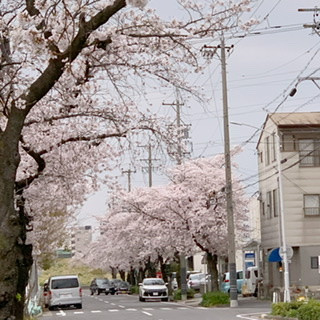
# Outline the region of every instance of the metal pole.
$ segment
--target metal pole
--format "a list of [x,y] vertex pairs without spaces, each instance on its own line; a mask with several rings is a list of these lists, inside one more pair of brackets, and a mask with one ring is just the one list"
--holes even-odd
[[221,64],[222,80],[223,102],[224,135],[224,143],[225,165],[226,190],[227,210],[227,216],[228,244],[228,259],[230,279],[230,307],[237,307],[238,305],[237,282],[235,244],[234,222],[233,209],[232,186],[231,162],[230,151],[229,121],[228,116],[228,104],[227,85],[226,66],[225,45],[224,38],[222,35],[221,42]]
[[282,255],[284,267],[284,302],[290,302],[289,277],[289,265],[288,261],[287,248],[285,232],[284,210],[283,199],[283,192],[282,171],[281,162],[280,155],[281,157],[280,146],[280,138],[279,129],[278,132],[275,136],[277,139],[277,163],[278,173],[279,189],[280,215],[280,219],[281,223],[280,226],[281,230],[282,248]]
[[[184,252],[183,251],[180,255],[180,271],[181,291],[181,300],[183,301],[187,300],[187,274],[186,257]],[[182,145],[181,130],[181,114],[179,98],[178,93],[178,88],[177,90],[176,113],[176,117],[178,133],[178,157],[177,161],[178,165],[182,165],[182,148],[181,143]]]
[[148,171],[149,183],[149,187],[152,187],[152,168],[153,170],[152,163],[152,149],[151,144],[149,144],[148,149]]

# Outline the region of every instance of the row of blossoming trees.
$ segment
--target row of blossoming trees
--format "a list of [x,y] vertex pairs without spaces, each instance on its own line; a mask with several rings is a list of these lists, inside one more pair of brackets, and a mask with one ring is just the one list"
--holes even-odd
[[[0,265],[0,318],[23,320],[25,289],[33,259],[33,246],[41,250],[39,245],[55,228],[49,229],[47,223],[52,217],[59,221],[57,213],[82,204],[86,195],[96,189],[101,171],[108,172],[121,152],[121,147],[136,133],[147,129],[166,140],[166,135],[161,135],[163,124],[140,108],[144,93],[151,87],[175,86],[196,94],[198,90],[192,83],[188,83],[186,75],[201,71],[199,48],[189,40],[198,40],[204,37],[219,37],[222,30],[233,30],[246,24],[241,22],[241,15],[248,10],[251,0],[229,1],[225,2],[212,0],[183,0],[171,1],[166,12],[172,12],[175,5],[179,7],[182,16],[166,20],[148,5],[149,0],[81,0],[73,1],[49,0],[8,0],[0,2]],[[36,237],[29,243],[27,234],[33,228]]]
[[[105,268],[115,269],[129,272],[133,270],[139,270],[143,273],[152,265],[160,269],[165,276],[165,264],[174,260],[180,252],[191,255],[197,252],[207,253],[209,271],[213,276],[213,289],[217,290],[218,273],[217,268],[218,257],[227,257],[228,244],[225,181],[224,156],[218,155],[211,158],[205,158],[188,161],[170,170],[168,174],[171,182],[167,185],[148,188],[137,188],[131,192],[120,191],[115,195],[117,199],[116,203],[101,221],[103,234],[90,250],[85,259],[87,263]],[[233,177],[233,195],[236,232],[236,241],[239,247],[248,235],[248,225],[247,198],[238,177]]]

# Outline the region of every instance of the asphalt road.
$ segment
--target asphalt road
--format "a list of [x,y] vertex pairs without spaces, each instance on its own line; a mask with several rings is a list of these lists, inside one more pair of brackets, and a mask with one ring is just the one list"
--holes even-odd
[[69,320],[106,320],[104,319],[113,320],[149,320],[208,320],[223,320],[258,319],[258,314],[270,312],[270,303],[266,302],[258,302],[254,299],[239,300],[239,308],[204,308],[187,303],[163,302],[154,301],[138,302],[138,296],[134,295],[118,295],[113,296],[104,294],[91,296],[85,289],[83,297],[83,307],[81,310],[72,308],[67,308],[51,311],[45,310],[41,318],[43,320],[60,319]]

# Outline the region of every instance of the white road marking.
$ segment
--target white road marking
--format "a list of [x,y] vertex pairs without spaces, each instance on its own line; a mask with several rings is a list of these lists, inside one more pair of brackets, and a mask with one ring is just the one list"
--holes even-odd
[[[263,312],[261,313],[255,313],[249,314],[237,315],[238,318],[245,319],[254,320],[258,320],[262,318],[261,316],[263,315],[267,315],[267,312]],[[252,318],[254,317],[251,317],[255,315],[257,315],[257,318]]]
[[116,309],[111,309],[107,311],[111,312],[118,312],[120,310]]
[[125,306],[119,305],[117,305],[121,308],[125,308]]
[[159,309],[163,310],[172,310],[172,308],[164,307]]
[[133,308],[130,308],[126,309],[126,311],[136,311],[138,310]]
[[101,313],[103,311],[99,310],[92,310],[91,313]]
[[145,311],[143,311],[141,312],[149,316],[152,316],[152,314]]
[[177,309],[181,310],[185,310],[190,308],[184,307],[180,307]]
[[75,311],[74,314],[84,314],[84,312],[82,311]]
[[142,308],[143,310],[152,311],[155,309],[153,308]]
[[66,316],[66,313],[62,310],[60,310],[58,314],[57,312],[56,315],[61,316]]

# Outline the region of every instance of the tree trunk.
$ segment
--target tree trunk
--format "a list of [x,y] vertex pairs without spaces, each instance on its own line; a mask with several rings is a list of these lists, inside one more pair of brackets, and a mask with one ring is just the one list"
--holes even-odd
[[125,278],[125,271],[123,270],[119,270],[120,277],[123,281],[127,280]]
[[117,269],[113,267],[111,267],[111,271],[112,279],[116,279],[117,275]]
[[130,273],[129,271],[127,275],[127,280],[130,284],[131,285],[137,285],[136,273],[134,268],[131,265],[130,269]]
[[142,281],[145,277],[145,269],[142,267],[139,268],[138,279],[138,283],[141,283]]
[[5,131],[0,133],[0,263],[1,267],[0,278],[0,319],[8,319],[23,320],[23,315],[25,290],[28,280],[29,271],[32,264],[32,246],[25,243],[26,239],[26,235],[27,219],[24,211],[23,204],[19,206],[19,211],[15,209],[15,182],[17,168],[20,160],[18,146],[25,115],[22,110],[18,110],[13,107]]
[[216,254],[207,253],[207,258],[208,272],[211,276],[211,291],[219,291],[218,276],[218,271],[217,267],[218,257]]
[[168,276],[169,276],[167,272],[167,267],[162,256],[158,256],[158,260],[160,265],[160,270],[162,274],[162,279],[163,277],[164,282],[168,282]]
[[150,256],[148,259],[147,265],[146,263],[147,275],[149,277],[156,277],[156,268],[155,263],[152,262]]

